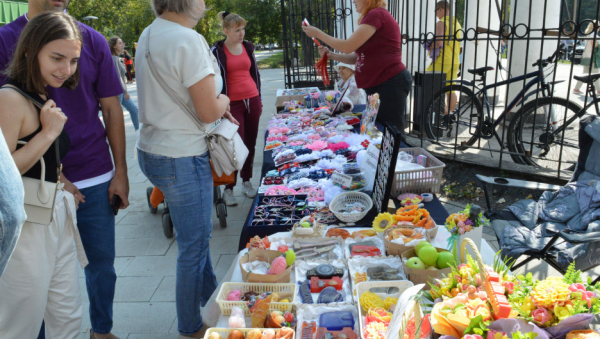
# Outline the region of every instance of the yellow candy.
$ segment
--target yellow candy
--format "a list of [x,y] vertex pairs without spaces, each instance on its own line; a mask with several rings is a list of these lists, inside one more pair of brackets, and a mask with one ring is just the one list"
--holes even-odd
[[394,305],[397,304],[398,300],[398,298],[388,297],[384,300],[385,309],[388,310]]
[[384,308],[385,306],[384,302],[379,296],[374,293],[370,292],[367,291],[360,296],[359,301],[361,305],[362,309],[365,313],[371,308]]

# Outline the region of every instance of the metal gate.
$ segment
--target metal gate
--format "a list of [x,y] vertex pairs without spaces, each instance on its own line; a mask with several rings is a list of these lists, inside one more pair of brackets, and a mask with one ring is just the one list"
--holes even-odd
[[[302,21],[306,18],[311,25],[319,28],[329,35],[345,39],[355,30],[352,4],[352,0],[281,0],[283,39],[284,64],[285,72],[285,88],[316,87],[324,89],[324,85],[314,66],[319,58],[317,47],[301,30]],[[333,61],[329,62],[329,73],[333,80],[337,75],[333,68]]]

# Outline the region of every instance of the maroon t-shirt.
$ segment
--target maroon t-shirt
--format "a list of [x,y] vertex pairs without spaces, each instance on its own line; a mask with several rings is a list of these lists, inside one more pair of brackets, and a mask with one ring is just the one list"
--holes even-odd
[[401,50],[402,40],[399,25],[390,13],[385,8],[376,8],[369,11],[362,20],[360,24],[367,24],[376,28],[376,32],[360,47],[356,50],[357,58],[355,64],[355,79],[359,88],[369,88],[380,84],[391,78],[406,69],[405,65],[402,63]]

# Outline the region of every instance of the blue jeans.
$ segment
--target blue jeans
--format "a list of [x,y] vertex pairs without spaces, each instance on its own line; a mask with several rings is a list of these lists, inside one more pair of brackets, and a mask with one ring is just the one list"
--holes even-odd
[[138,162],[142,171],[152,184],[162,191],[168,203],[171,217],[176,233],[176,238],[179,250],[177,260],[176,287],[176,305],[178,320],[178,329],[181,335],[189,335],[199,331],[203,324],[200,312],[200,307],[205,306],[218,284],[213,270],[209,252],[209,244],[212,228],[213,183],[212,172],[209,160],[208,152],[200,156],[176,158],[157,155],[138,150]]
[[115,252],[115,219],[108,195],[109,182],[79,190],[85,197],[85,203],[81,203],[77,211],[77,220],[81,238],[89,263],[85,268],[86,283],[90,304],[90,317],[93,333],[106,334],[111,331],[113,324],[112,318],[116,279],[116,273],[114,268]]
[[124,94],[120,94],[122,95],[119,95],[119,100],[121,104],[130,114],[131,119],[133,124],[136,131],[139,129],[138,109],[135,103],[131,97],[127,100],[124,99]]

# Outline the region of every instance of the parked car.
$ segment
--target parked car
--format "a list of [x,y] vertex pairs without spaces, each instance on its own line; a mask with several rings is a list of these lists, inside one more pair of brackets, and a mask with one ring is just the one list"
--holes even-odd
[[560,42],[560,46],[563,51],[562,61],[563,60],[571,60],[572,56],[574,40],[563,40]]
[[573,49],[572,56],[571,60],[573,64],[580,64],[581,62],[582,57],[587,41],[577,41]]

